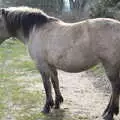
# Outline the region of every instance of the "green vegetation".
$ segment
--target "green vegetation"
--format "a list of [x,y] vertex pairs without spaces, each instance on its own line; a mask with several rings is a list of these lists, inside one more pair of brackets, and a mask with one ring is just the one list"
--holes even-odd
[[9,118],[19,120],[35,120],[44,117],[40,112],[42,110],[40,109],[42,105],[41,100],[42,102],[44,97],[43,97],[40,89],[37,87],[40,82],[40,76],[36,69],[34,64],[27,53],[25,48],[23,44],[22,44],[17,41],[9,40],[5,42],[0,46],[0,120],[5,120]]
[[120,19],[119,15],[120,11],[120,1],[118,0],[98,0],[98,1],[95,6],[94,4],[93,7],[91,9],[91,15],[90,16],[94,18],[99,17],[104,17],[113,18]]

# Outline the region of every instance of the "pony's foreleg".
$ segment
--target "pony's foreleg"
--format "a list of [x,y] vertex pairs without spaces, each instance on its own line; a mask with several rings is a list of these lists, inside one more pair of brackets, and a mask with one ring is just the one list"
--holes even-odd
[[53,87],[55,91],[55,109],[59,109],[60,108],[60,104],[63,102],[63,98],[61,94],[59,86],[59,82],[57,70],[53,67],[51,67],[51,82],[52,80]]
[[50,72],[49,68],[47,64],[42,64],[40,67],[39,65],[37,66],[39,71],[40,71],[42,78],[44,86],[44,87],[46,94],[46,102],[44,106],[44,108],[42,112],[45,113],[49,113],[51,108],[53,107],[54,103],[52,96],[51,86],[50,77]]
[[120,86],[119,71],[118,66],[114,66],[106,65],[104,66],[108,77],[111,83],[112,89],[112,93],[110,101],[103,115],[104,119],[107,120],[113,120],[113,117],[115,113],[117,115],[119,112],[119,101],[120,87]]

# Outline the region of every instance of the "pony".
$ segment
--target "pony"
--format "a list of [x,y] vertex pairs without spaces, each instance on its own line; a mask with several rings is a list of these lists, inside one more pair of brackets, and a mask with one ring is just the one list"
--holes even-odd
[[[103,118],[106,120],[113,120],[114,116],[119,113],[119,105],[120,83],[120,79],[119,75],[120,67],[120,21],[108,18],[103,18],[89,19],[82,21],[74,23],[67,23],[57,18],[49,16],[41,10],[36,8],[33,8],[22,6],[18,7],[14,7],[2,8],[0,10],[0,44],[8,38],[13,37],[17,38],[27,46],[31,57],[35,63],[36,67],[40,72],[45,90],[46,96],[46,101],[43,110],[44,113],[49,113],[52,107],[56,109],[60,109],[60,105],[63,101],[63,97],[59,88],[59,82],[57,70],[58,69],[68,72],[75,73],[83,71],[88,69],[98,64],[98,63],[102,63],[105,70],[107,76],[111,84],[112,92],[110,100],[108,105],[103,114]],[[51,82],[55,92],[55,102],[53,99],[51,89]]]

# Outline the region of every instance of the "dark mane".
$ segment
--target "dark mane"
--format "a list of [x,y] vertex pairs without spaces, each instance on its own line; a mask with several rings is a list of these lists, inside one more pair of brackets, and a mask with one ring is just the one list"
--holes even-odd
[[48,22],[52,20],[56,20],[56,19],[49,16],[39,9],[26,7],[12,7],[8,8],[4,8],[3,7],[2,12],[6,21],[6,23],[9,33],[13,35],[14,37],[16,34],[16,33],[19,29],[23,30],[24,36],[27,37],[28,37],[30,30],[35,26],[33,25],[39,26],[43,25]]

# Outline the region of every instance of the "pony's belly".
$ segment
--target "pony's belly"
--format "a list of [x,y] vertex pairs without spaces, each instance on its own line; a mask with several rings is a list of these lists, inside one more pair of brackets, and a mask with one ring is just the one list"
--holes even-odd
[[74,53],[73,57],[71,56],[67,56],[63,58],[61,58],[60,57],[59,62],[57,62],[55,66],[59,69],[60,69],[67,72],[80,72],[88,69],[93,66],[98,64],[99,62],[99,61],[96,57],[92,56],[90,56],[84,57],[80,55],[75,55]]
[[92,63],[85,63],[83,64],[79,63],[81,64],[77,63],[79,64],[74,64],[74,63],[70,65],[69,63],[69,65],[64,63],[62,67],[62,65],[58,66],[57,67],[57,68],[67,72],[73,72],[71,73],[81,72],[86,70],[92,67],[93,66],[97,65],[98,63],[98,61],[96,61]]

